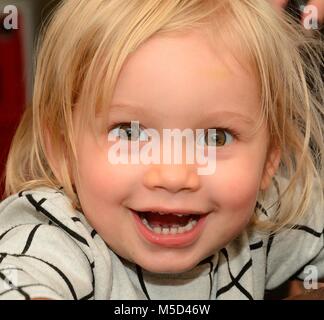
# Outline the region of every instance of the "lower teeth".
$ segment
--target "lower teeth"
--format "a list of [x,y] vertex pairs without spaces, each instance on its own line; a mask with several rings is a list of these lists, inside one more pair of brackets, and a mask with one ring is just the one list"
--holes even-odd
[[142,222],[147,228],[155,233],[160,234],[166,234],[164,235],[171,234],[180,234],[191,230],[197,224],[197,220],[193,219],[190,219],[187,224],[183,226],[179,226],[175,225],[170,227],[168,226],[156,226],[154,227],[149,224],[147,220],[143,217],[141,217],[141,220]]

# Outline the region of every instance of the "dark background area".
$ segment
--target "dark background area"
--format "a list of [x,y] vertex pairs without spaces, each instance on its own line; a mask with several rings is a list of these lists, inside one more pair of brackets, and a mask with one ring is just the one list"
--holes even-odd
[[[7,1],[0,0],[0,151],[0,201],[3,197],[3,185],[4,179],[3,174],[6,160],[11,141],[25,107],[31,104],[33,83],[33,76],[34,54],[37,38],[42,21],[47,17],[59,1],[57,0],[13,0]],[[5,11],[6,5],[13,5],[17,7],[18,13],[18,29],[7,30],[3,23],[6,16]]]

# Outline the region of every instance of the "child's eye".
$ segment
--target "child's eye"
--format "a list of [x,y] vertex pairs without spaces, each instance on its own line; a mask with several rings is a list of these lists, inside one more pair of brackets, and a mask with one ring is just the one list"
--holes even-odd
[[121,138],[119,139],[134,141],[138,140],[143,141],[148,141],[149,137],[143,128],[140,127],[138,123],[122,123],[117,125],[114,126],[114,127],[109,133],[116,137]]
[[219,147],[232,143],[234,138],[234,134],[232,134],[226,129],[219,128],[215,129],[210,129],[205,132],[200,138],[199,136],[198,143],[199,145],[203,145]]

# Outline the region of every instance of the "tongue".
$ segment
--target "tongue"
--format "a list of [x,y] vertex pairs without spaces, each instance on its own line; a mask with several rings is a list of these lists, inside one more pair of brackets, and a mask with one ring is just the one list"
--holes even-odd
[[189,221],[191,217],[191,215],[185,215],[181,217],[177,216],[173,214],[167,214],[161,215],[157,213],[149,212],[145,212],[145,217],[151,226],[168,225],[168,226],[177,225],[186,225]]

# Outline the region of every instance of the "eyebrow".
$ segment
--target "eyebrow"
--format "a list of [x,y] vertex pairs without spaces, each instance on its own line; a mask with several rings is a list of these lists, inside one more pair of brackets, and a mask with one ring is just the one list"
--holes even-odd
[[215,119],[217,122],[217,119],[224,120],[239,120],[249,125],[251,125],[255,124],[255,120],[246,115],[244,115],[240,113],[228,111],[213,111],[215,112],[210,112],[203,115],[205,118],[210,119]]
[[140,107],[140,106],[125,104],[119,103],[115,103],[117,104],[112,104],[109,109],[109,112],[113,112],[112,113],[116,112],[121,111],[129,113],[143,114],[143,108]]
[[[217,111],[205,113],[202,113],[202,117],[203,117],[210,120],[214,118],[216,122],[218,120],[216,119],[225,120],[239,120],[249,125],[251,125],[255,124],[255,120],[246,115],[244,115],[240,113],[222,110],[221,111]],[[109,111],[114,113],[120,111],[126,112],[131,114],[135,114],[142,115],[144,111],[142,107],[134,105],[121,103],[111,104]]]

